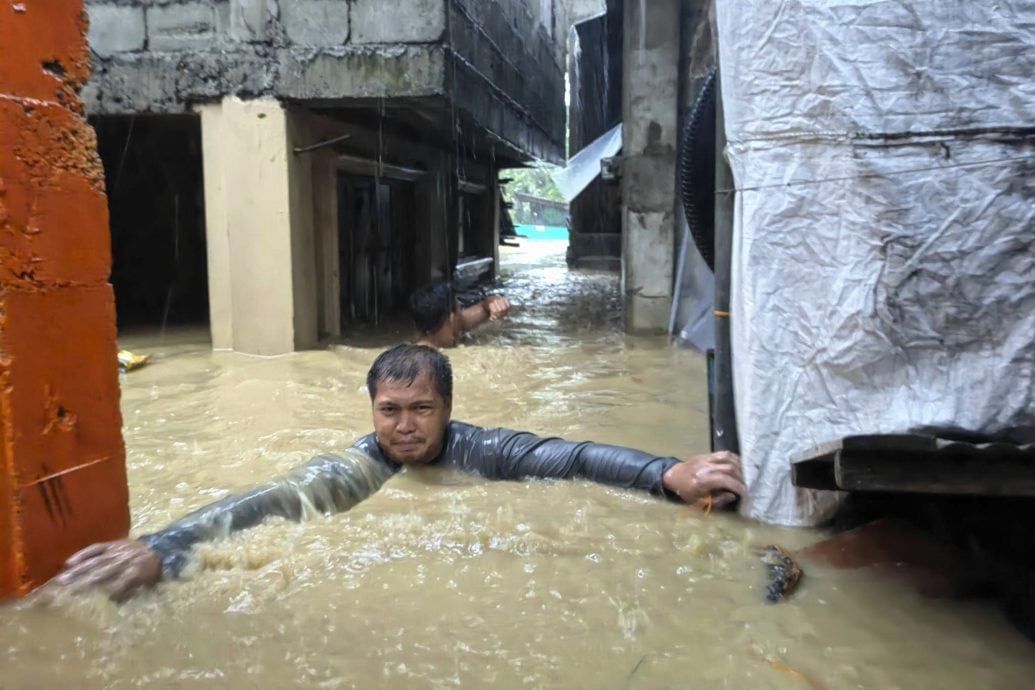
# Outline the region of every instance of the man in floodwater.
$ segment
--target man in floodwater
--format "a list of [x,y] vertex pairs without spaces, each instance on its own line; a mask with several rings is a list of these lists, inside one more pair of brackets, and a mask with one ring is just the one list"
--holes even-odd
[[640,489],[695,505],[727,506],[746,492],[737,456],[726,452],[698,455],[684,461],[616,446],[540,437],[528,432],[483,428],[451,420],[452,372],[448,358],[434,348],[403,343],[380,354],[368,372],[367,383],[372,402],[375,432],[356,441],[352,448],[339,455],[323,455],[294,470],[281,480],[223,499],[190,514],[161,531],[137,540],[122,540],[93,545],[72,556],[55,582],[75,590],[96,586],[121,599],[140,587],[179,575],[197,543],[250,527],[273,515],[299,521],[303,516],[303,500],[325,514],[347,510],[373,493],[391,476],[407,466],[433,465],[458,469],[501,481],[528,478],[582,478],[620,487]]
[[422,288],[413,293],[410,300],[411,309],[418,332],[417,344],[438,348],[448,348],[457,346],[464,333],[469,332],[486,321],[503,319],[509,313],[510,303],[502,296],[492,295],[468,307],[462,307],[451,284],[447,282],[437,282]]

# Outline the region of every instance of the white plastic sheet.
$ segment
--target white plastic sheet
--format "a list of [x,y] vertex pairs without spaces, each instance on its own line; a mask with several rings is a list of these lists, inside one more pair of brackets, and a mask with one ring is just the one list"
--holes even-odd
[[737,421],[750,496],[741,507],[746,515],[772,523],[813,526],[832,517],[840,495],[794,489],[790,481],[790,457],[819,443],[858,433],[893,433],[927,425],[960,427],[990,433],[1035,422],[1035,144],[1022,131],[1035,125],[1035,2],[808,0],[731,0],[716,4],[728,159],[737,182],[731,315]]
[[715,347],[714,286],[714,276],[695,244],[684,215],[681,211],[678,215],[682,237],[669,328],[670,334],[675,336],[678,344],[704,352]]
[[557,171],[552,174],[553,180],[567,203],[571,203],[601,172],[601,160],[616,156],[622,145],[622,125],[620,123],[596,139],[570,159],[566,167]]

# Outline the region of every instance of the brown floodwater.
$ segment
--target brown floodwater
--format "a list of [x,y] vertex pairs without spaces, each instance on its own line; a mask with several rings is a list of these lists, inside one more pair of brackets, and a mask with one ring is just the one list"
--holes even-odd
[[[549,687],[562,688],[1027,688],[1035,671],[1033,648],[987,604],[926,600],[893,576],[810,568],[797,593],[786,604],[763,603],[764,567],[751,549],[767,542],[797,548],[822,538],[820,532],[769,527],[724,514],[707,515],[647,495],[580,482],[492,482],[453,473],[425,470],[400,474],[350,512],[297,524],[278,521],[203,547],[190,575],[117,605],[96,594],[50,603],[34,598],[0,607],[0,688],[104,687],[337,688]],[[288,470],[316,453],[341,449],[372,429],[364,375],[377,351],[400,334],[365,334],[327,349],[268,359],[210,350],[204,330],[126,335],[121,345],[154,356],[151,365],[123,376],[122,404],[135,536],[156,530],[191,509]],[[619,284],[612,273],[569,273],[560,255],[541,256],[538,249],[505,250],[505,290],[515,303],[513,318],[481,329],[476,344],[451,351],[456,378],[454,417],[465,421],[620,444],[681,456],[707,449],[707,401],[702,356],[670,347],[664,337],[632,337],[621,334]]]

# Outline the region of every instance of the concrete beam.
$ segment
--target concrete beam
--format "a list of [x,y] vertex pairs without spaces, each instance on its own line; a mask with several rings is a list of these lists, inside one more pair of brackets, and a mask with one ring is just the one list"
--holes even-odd
[[440,95],[446,92],[444,52],[440,45],[415,45],[372,48],[345,48],[317,52],[288,51],[283,54],[281,60],[278,95],[296,99],[324,99],[366,97],[420,96]]
[[83,100],[90,115],[149,113],[189,113],[193,103],[208,101],[217,101],[230,94],[254,95],[272,92],[276,78],[276,64],[250,50],[226,51],[215,50],[175,53],[122,53],[111,58],[95,60],[91,79],[83,91]]
[[216,100],[235,94],[251,97],[268,94],[291,99],[325,99],[368,97],[418,97],[444,94],[446,90],[444,49],[434,45],[324,49],[320,50],[284,49],[277,51],[273,60],[250,49],[198,51],[175,53],[125,53],[96,61],[92,77],[82,96],[89,114],[172,113],[189,112],[193,103]]

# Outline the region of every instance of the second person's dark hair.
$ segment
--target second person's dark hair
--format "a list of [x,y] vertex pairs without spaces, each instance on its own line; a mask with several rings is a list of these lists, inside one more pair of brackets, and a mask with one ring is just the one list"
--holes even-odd
[[418,332],[422,334],[433,333],[443,326],[456,307],[456,298],[455,291],[449,282],[438,282],[426,286],[414,292],[410,299],[411,310]]

